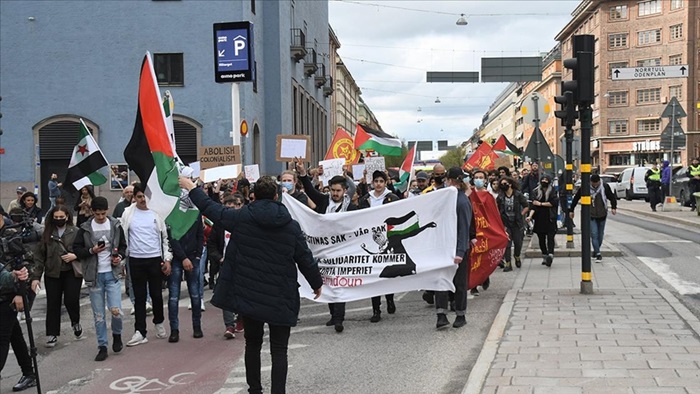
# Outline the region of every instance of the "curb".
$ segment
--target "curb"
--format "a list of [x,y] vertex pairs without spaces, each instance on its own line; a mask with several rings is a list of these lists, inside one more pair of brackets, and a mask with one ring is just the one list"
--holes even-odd
[[[581,257],[582,253],[581,248],[566,248],[566,244],[562,245],[558,245],[555,237],[555,244],[554,257]],[[542,255],[536,240],[537,235],[533,234],[524,253],[524,256],[530,258],[540,258]],[[604,257],[619,257],[623,256],[622,251],[613,247],[607,242],[603,240],[603,245],[601,248],[601,255]]]
[[[667,216],[662,213],[654,212],[643,212],[627,208],[622,208],[618,206],[618,211],[621,211],[634,214],[635,216],[652,218],[674,223],[679,224],[700,228],[700,222],[678,218],[671,216]],[[694,212],[687,212],[693,215],[698,215]]]
[[700,320],[688,309],[669,291],[665,289],[659,288],[654,289],[665,299],[676,312],[688,325],[694,332],[695,330],[696,335],[700,336]]
[[490,366],[495,358],[500,341],[503,335],[514,305],[517,294],[519,290],[509,290],[505,297],[492,325],[476,362],[469,375],[467,382],[461,394],[479,394],[490,370]]

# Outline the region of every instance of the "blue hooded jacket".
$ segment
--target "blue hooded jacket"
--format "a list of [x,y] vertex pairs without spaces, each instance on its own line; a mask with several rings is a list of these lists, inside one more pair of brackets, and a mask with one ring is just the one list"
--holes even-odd
[[671,177],[671,168],[668,160],[664,160],[662,164],[661,177],[661,181],[662,185],[670,185]]

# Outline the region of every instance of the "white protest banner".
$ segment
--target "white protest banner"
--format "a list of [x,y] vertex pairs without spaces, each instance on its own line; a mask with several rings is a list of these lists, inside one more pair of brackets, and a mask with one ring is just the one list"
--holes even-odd
[[254,164],[252,165],[248,165],[244,166],[244,170],[246,179],[251,183],[255,182],[259,179],[260,175],[259,166],[258,164]]
[[228,165],[206,169],[201,170],[199,178],[205,183],[217,181],[219,179],[231,179],[236,178],[241,171],[241,164],[232,164]]
[[191,176],[194,178],[199,178],[201,169],[199,160],[195,162],[193,162],[189,163],[189,168],[190,166],[193,170],[193,172]]
[[366,180],[368,184],[371,184],[373,180],[372,177],[374,171],[379,171],[383,172],[386,171],[385,161],[385,157],[367,157],[364,161],[366,172]]
[[361,180],[364,176],[365,165],[363,164],[356,164],[352,166],[353,180],[357,180],[357,181]]
[[[454,262],[457,223],[456,212],[457,189],[447,188],[412,198],[361,210],[328,214],[318,214],[288,195],[283,195],[283,201],[294,219],[298,221],[321,272],[324,285],[319,302],[348,302],[385,294],[417,290],[454,290],[453,278],[457,268]],[[299,273],[300,293],[302,297],[313,299],[314,293]]]
[[319,161],[319,166],[323,166],[323,174],[319,176],[319,180],[322,182],[323,186],[328,186],[330,179],[337,175],[344,175],[343,168],[345,164],[345,159],[341,158],[325,160]]

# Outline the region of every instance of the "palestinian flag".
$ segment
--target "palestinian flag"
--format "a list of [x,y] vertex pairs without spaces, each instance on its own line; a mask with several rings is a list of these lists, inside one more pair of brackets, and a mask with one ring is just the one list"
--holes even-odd
[[366,126],[357,124],[354,139],[354,147],[358,150],[363,151],[372,150],[384,156],[400,156],[402,153],[402,146],[400,140],[382,131],[372,129]]
[[107,166],[108,163],[99,147],[90,133],[82,118],[80,120],[79,140],[73,151],[66,177],[65,184],[71,184],[78,190],[87,185],[97,186],[106,183],[107,179],[99,170]]
[[149,208],[165,219],[171,230],[171,236],[175,239],[180,239],[197,219],[199,212],[192,205],[186,192],[180,189],[178,181],[179,171],[175,152],[168,131],[165,110],[157,82],[150,53],[147,53],[142,63],[139,86],[137,111],[135,124],[132,136],[124,152],[124,156],[131,169],[135,172],[141,181],[146,187],[146,194]]
[[185,166],[177,155],[176,148],[175,135],[173,117],[174,106],[174,102],[171,94],[169,90],[166,90],[165,95],[163,99],[163,109],[166,117],[165,122],[172,149],[179,167]]
[[494,151],[498,151],[509,155],[518,156],[522,156],[523,152],[508,140],[505,135],[501,135],[492,148]]
[[419,222],[418,217],[414,210],[403,216],[398,218],[392,217],[385,220],[387,227],[387,237],[391,237],[393,235],[401,235],[406,234],[419,229]]
[[410,184],[411,180],[414,176],[413,171],[413,166],[415,158],[416,146],[415,143],[409,151],[400,168],[399,173],[399,177],[400,181],[393,186],[402,193],[406,191],[406,190]]

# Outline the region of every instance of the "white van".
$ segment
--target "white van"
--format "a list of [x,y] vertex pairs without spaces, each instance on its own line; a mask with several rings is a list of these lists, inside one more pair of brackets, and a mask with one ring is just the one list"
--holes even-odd
[[616,188],[616,192],[618,199],[624,198],[628,200],[637,199],[643,199],[648,200],[648,192],[644,178],[646,173],[650,169],[647,167],[632,167],[624,170],[619,176],[619,180]]

